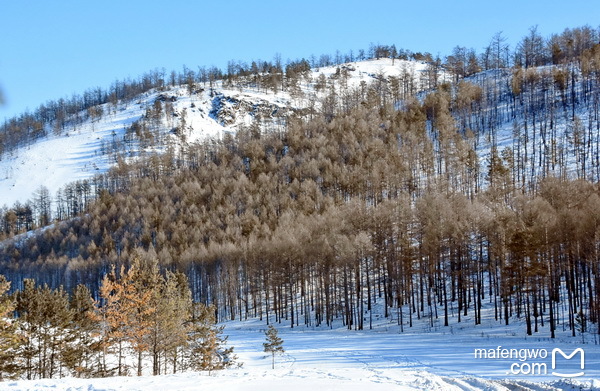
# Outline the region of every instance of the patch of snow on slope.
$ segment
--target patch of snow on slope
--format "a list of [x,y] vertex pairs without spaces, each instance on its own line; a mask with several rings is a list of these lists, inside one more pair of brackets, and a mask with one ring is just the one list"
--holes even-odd
[[39,141],[28,147],[20,148],[15,154],[4,157],[0,164],[0,205],[11,205],[17,201],[24,203],[43,185],[50,189],[50,193],[53,197],[57,190],[69,182],[90,178],[97,173],[106,171],[112,164],[100,152],[102,141],[109,142],[114,138],[122,137],[126,127],[141,117],[140,110],[134,106],[130,108],[106,115],[98,122],[89,121],[76,128],[70,127],[65,130],[65,135],[57,136],[51,135]]

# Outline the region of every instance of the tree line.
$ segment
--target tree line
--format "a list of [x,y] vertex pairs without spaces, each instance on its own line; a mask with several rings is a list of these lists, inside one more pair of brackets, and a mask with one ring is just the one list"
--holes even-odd
[[147,72],[135,79],[116,80],[109,88],[95,87],[78,94],[44,103],[31,112],[26,112],[6,120],[0,127],[0,157],[13,153],[19,148],[33,144],[38,140],[51,134],[61,135],[70,127],[77,128],[90,119],[101,117],[104,113],[101,106],[109,103],[113,109],[119,104],[131,104],[143,94],[155,89],[163,91],[176,86],[187,86],[191,93],[203,88],[214,88],[217,82],[227,82],[240,76],[254,76],[272,82],[294,74],[304,67],[317,67],[338,65],[345,61],[363,60],[380,57],[381,50],[376,48],[382,45],[372,45],[368,51],[360,50],[356,57],[351,53],[342,56],[338,51],[335,55],[325,54],[318,58],[311,56],[311,64],[306,60],[289,60],[283,65],[280,55],[276,55],[273,60],[254,60],[251,65],[238,61],[229,61],[225,71],[217,67],[198,66],[196,71],[184,65],[182,71],[155,69]]
[[[280,87],[299,98],[307,100],[310,110],[326,111],[331,116],[357,106],[368,92],[383,105],[392,102],[397,105],[405,104],[421,90],[437,86],[442,68],[453,76],[454,83],[440,85],[440,91],[427,96],[427,118],[430,123],[441,110],[450,112],[464,136],[478,149],[487,142],[493,154],[502,155],[510,162],[512,179],[518,187],[530,186],[530,179],[552,175],[566,177],[568,168],[574,166],[578,178],[597,180],[600,176],[600,143],[598,135],[600,47],[594,44],[598,32],[588,27],[565,30],[562,34],[543,39],[533,27],[517,46],[510,62],[494,61],[487,64],[474,51],[459,47],[441,64],[425,54],[430,66],[420,79],[408,70],[398,76],[377,75],[377,81],[371,86],[362,85],[358,90],[347,86],[348,67],[342,66],[329,79],[322,74],[313,80],[308,72],[321,62],[314,60],[288,61],[284,70],[280,58],[273,63],[265,61],[251,64],[230,62],[226,73],[200,68],[197,73],[185,68],[182,75],[171,73],[169,85],[165,85],[166,71],[156,71],[144,76],[138,84],[147,87],[133,88],[129,98],[115,99],[115,103],[125,101],[153,88],[168,90],[169,86],[187,85],[189,94],[195,94],[200,85],[213,84],[219,80],[233,88],[242,87],[276,92]],[[72,218],[87,210],[90,202],[105,186],[99,177],[70,183],[53,196],[42,185],[30,200],[0,208],[0,239],[45,226],[52,221]],[[137,144],[142,149],[150,145],[166,149],[170,148],[165,132],[172,131],[185,143],[186,126],[184,113],[177,114],[166,92],[148,105],[142,118],[127,128],[123,136],[103,143],[99,152],[114,164],[130,155]],[[385,45],[372,45],[367,55],[335,55],[336,62],[357,59],[385,57],[400,58],[417,58],[416,54]],[[82,99],[90,104],[83,117],[104,115],[101,107],[96,104],[106,101],[106,93],[88,91]],[[497,134],[507,122],[512,122],[512,142],[510,148],[499,149]],[[486,50],[501,59],[504,39],[497,33]],[[302,83],[309,83],[318,95],[310,97],[298,86]],[[493,77],[486,73],[476,74],[483,69],[490,69],[492,63],[496,66]],[[49,124],[58,124],[54,116],[43,116]],[[257,126],[264,126],[268,118],[257,119]],[[552,68],[539,68],[535,66],[553,64]],[[73,105],[74,111],[88,104]],[[431,137],[438,138],[435,127]],[[566,125],[567,132],[560,130]]]
[[[346,53],[324,54],[318,57],[312,55],[309,59],[289,60],[283,65],[280,54],[271,61],[255,60],[249,64],[242,61],[229,61],[225,71],[216,67],[201,66],[195,71],[185,66],[180,72],[157,69],[148,72],[135,79],[117,80],[107,89],[96,87],[70,97],[46,102],[32,112],[27,112],[7,120],[0,127],[0,157],[16,150],[52,133],[62,134],[68,126],[79,126],[88,120],[102,114],[96,111],[100,105],[110,103],[115,106],[119,103],[129,103],[141,95],[153,89],[163,89],[169,86],[186,85],[193,91],[201,85],[213,87],[215,82],[222,81],[230,83],[241,78],[253,78],[257,84],[260,79],[266,86],[279,85],[285,89],[283,80],[305,69],[339,65],[350,62],[384,58],[425,61],[433,71],[444,68],[458,80],[484,70],[507,68],[513,66],[526,67],[569,63],[576,60],[599,42],[599,32],[589,26],[567,29],[562,34],[554,34],[547,38],[542,37],[534,25],[511,52],[502,33],[497,33],[480,54],[473,49],[457,46],[444,59],[436,58],[429,53],[414,52],[391,45],[373,44],[366,50],[350,51]],[[294,86],[293,82],[288,84],[289,88]]]
[[157,375],[188,370],[216,370],[234,365],[236,358],[231,347],[225,347],[227,338],[222,336],[223,328],[216,326],[214,308],[193,302],[186,276],[181,273],[160,273],[156,262],[145,263],[134,257],[128,267],[113,268],[102,279],[96,299],[85,285],[78,285],[70,294],[61,286],[53,289],[46,284],[40,285],[31,279],[24,280],[21,288],[8,295],[10,282],[0,276],[0,310],[2,317],[0,328],[0,380],[11,378],[39,379],[69,376],[90,377],[125,376],[134,371],[138,376],[142,375],[145,364],[150,364],[152,375]]

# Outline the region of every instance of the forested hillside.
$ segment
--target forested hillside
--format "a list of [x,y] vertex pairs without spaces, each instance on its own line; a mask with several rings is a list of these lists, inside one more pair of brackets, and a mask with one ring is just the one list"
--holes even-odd
[[[204,92],[220,102],[218,87],[287,96],[298,101],[288,111],[273,107],[270,113],[246,109],[253,120],[216,139],[187,143],[188,128],[180,113],[175,123],[167,94],[151,103],[140,120],[132,123],[126,134],[137,143],[155,147],[157,153],[139,153],[129,159],[115,146],[114,169],[72,186],[53,202],[40,195],[32,202],[5,209],[0,221],[5,239],[0,246],[0,272],[13,282],[13,289],[24,289],[23,277],[71,291],[80,283],[97,293],[105,274],[138,258],[148,263],[156,260],[162,271],[182,271],[188,276],[193,300],[214,305],[220,319],[260,318],[290,325],[328,325],[340,318],[348,328],[367,328],[374,304],[384,302],[385,316],[394,317],[402,327],[411,327],[414,318],[443,318],[446,325],[469,315],[479,324],[483,307],[489,302],[499,323],[507,324],[516,317],[524,319],[527,335],[540,331],[553,336],[557,325],[596,330],[600,311],[600,200],[597,183],[600,177],[600,50],[598,31],[585,26],[542,39],[533,28],[513,52],[497,34],[482,55],[460,46],[442,61],[426,54],[407,53],[390,46],[374,46],[369,56],[321,60],[332,72],[318,72],[309,61],[246,66],[232,62],[227,72],[187,72],[188,79],[172,75],[169,88],[164,76],[98,94],[10,121],[1,131],[5,153],[44,137],[50,125],[58,134],[66,123],[84,116],[104,115],[98,105],[135,98],[139,92],[183,90],[190,96]],[[384,58],[400,68],[401,61],[418,60],[424,66],[417,72],[372,75],[368,83],[352,77],[360,63]],[[225,99],[210,115],[222,122],[244,105]],[[46,226],[40,233],[21,234],[38,226]]]

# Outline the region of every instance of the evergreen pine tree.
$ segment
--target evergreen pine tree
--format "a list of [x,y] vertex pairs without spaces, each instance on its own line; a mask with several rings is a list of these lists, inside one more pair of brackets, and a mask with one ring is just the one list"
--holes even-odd
[[165,357],[172,365],[173,374],[178,371],[178,362],[182,357],[182,352],[188,342],[188,334],[190,330],[190,322],[192,307],[191,293],[187,277],[182,273],[173,273],[167,270],[165,282],[163,289],[163,297],[156,312],[161,313],[162,327],[160,328],[161,342],[161,349],[164,353]]
[[16,378],[22,373],[23,369],[20,360],[20,349],[23,343],[23,338],[17,333],[16,320],[12,318],[12,313],[14,309],[14,302],[6,294],[10,287],[10,283],[4,276],[0,276],[0,382],[6,378]]
[[101,343],[98,343],[95,337],[98,331],[98,323],[99,319],[96,315],[96,304],[92,297],[89,289],[83,285],[78,285],[73,294],[70,301],[70,306],[73,313],[73,319],[65,345],[61,350],[61,363],[77,377],[89,377],[93,376],[93,371],[92,366],[94,362],[93,358],[101,351]]
[[283,354],[285,351],[282,345],[284,341],[278,336],[278,331],[273,325],[269,325],[268,329],[265,333],[267,342],[263,343],[264,351],[272,354],[272,369],[274,369],[274,360],[275,354]]
[[233,347],[224,348],[228,338],[222,336],[224,327],[216,325],[213,306],[205,306],[199,303],[194,303],[193,325],[193,329],[190,335],[190,364],[194,370],[205,370],[210,371],[224,369],[235,364],[237,358],[233,353]]
[[35,358],[39,356],[38,352],[40,347],[35,341],[41,340],[40,334],[41,324],[43,323],[41,315],[42,311],[42,306],[39,291],[36,287],[35,281],[31,279],[25,279],[23,282],[23,289],[17,293],[16,308],[19,317],[18,328],[18,333],[24,337],[23,349],[21,356],[24,361],[24,370],[27,380],[33,379],[36,374],[36,365]]
[[61,285],[56,289],[52,289],[45,284],[41,289],[41,295],[43,299],[43,319],[44,321],[42,329],[42,353],[41,372],[44,378],[52,378],[58,374],[62,376],[62,366],[60,360],[61,353],[69,341],[69,336],[73,313],[69,306],[69,298],[67,293]]

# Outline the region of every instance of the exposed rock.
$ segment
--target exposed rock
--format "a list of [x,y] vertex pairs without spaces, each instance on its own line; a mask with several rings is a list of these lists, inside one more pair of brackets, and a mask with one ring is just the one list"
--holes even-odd
[[212,101],[212,108],[209,115],[219,123],[224,126],[230,126],[235,124],[247,115],[257,118],[267,119],[284,118],[288,116],[292,113],[297,113],[297,110],[284,106],[280,106],[262,99],[257,102],[251,102],[228,96],[221,94],[217,94]]

